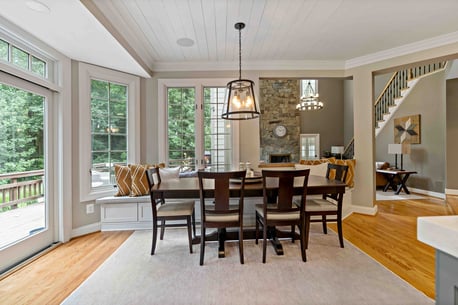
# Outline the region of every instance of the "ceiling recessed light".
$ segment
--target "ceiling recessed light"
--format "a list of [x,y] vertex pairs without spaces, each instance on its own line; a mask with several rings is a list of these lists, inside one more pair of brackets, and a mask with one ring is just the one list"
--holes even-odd
[[41,2],[34,0],[30,0],[32,1],[26,1],[26,6],[32,10],[43,13],[50,13],[50,9],[48,6]]
[[194,45],[194,40],[193,40],[189,38],[181,38],[177,40],[177,44],[180,46],[185,47],[190,47]]

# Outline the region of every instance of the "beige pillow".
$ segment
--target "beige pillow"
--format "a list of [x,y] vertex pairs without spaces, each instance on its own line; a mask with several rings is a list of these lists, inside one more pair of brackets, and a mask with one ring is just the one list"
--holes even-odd
[[148,180],[147,182],[146,171],[149,166],[147,165],[133,164],[129,165],[131,177],[131,191],[130,195],[133,196],[139,196],[148,195],[149,193]]
[[321,164],[311,165],[295,164],[295,168],[298,169],[310,169],[310,174],[308,175],[313,175],[325,177],[326,175],[328,163],[319,163]]
[[131,192],[131,187],[132,183],[131,174],[129,166],[117,165],[116,164],[114,168],[117,187],[118,190],[115,196],[128,196]]
[[159,174],[161,178],[161,181],[165,181],[167,180],[179,178],[180,168],[180,167],[169,168],[163,167],[165,168],[159,168]]

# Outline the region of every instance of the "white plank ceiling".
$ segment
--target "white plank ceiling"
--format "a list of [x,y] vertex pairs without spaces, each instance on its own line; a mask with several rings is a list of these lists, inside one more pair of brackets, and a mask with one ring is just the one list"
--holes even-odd
[[[261,69],[284,68],[301,69],[321,67],[326,68],[340,68],[357,65],[360,60],[365,62],[379,60],[394,54],[405,54],[422,49],[458,41],[458,0],[452,0],[240,0],[80,0],[39,0],[51,8],[68,6],[68,11],[61,9],[58,13],[87,19],[86,13],[100,22],[128,53],[148,71],[177,70],[199,70],[238,69],[238,32],[233,28],[236,22],[246,22],[246,27],[242,32],[242,60],[244,67]],[[19,14],[14,14],[12,10],[26,0],[7,1],[0,0],[0,14],[45,41],[51,40],[54,47],[67,54],[65,35],[66,25],[62,23],[41,34],[34,32],[34,23],[43,21],[28,19]],[[93,41],[93,47],[85,55],[83,51],[76,57],[92,63],[91,53],[99,49],[99,41]],[[178,46],[177,39],[189,38],[195,43],[189,47]],[[74,11],[75,3],[85,8]],[[111,62],[123,60],[112,55]],[[51,38],[55,36],[60,37],[61,42]]]

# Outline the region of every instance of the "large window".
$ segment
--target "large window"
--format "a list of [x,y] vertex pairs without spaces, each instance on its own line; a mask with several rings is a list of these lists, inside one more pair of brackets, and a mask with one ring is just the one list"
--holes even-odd
[[139,77],[103,68],[81,63],[79,67],[80,105],[80,157],[81,161],[80,176],[80,193],[81,201],[92,200],[105,195],[112,194],[115,182],[114,173],[114,164],[120,164],[135,163],[139,161]]
[[170,166],[181,166],[183,171],[204,168],[227,167],[233,164],[238,164],[237,134],[238,126],[237,122],[224,120],[221,117],[226,89],[225,85],[221,85],[224,81],[215,82],[215,80],[208,81],[204,80],[165,80],[159,82],[159,119],[166,117],[165,121],[159,120],[159,143],[165,143],[158,146],[167,148],[159,151],[159,162],[165,162]]
[[127,100],[128,94],[126,85],[118,84],[101,80],[91,79],[91,150],[92,156],[91,181],[92,188],[96,187],[115,184],[114,169],[114,164],[127,164]]

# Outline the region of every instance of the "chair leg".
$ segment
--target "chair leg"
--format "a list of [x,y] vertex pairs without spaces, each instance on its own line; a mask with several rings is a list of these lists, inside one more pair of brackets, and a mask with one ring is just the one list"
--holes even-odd
[[306,247],[305,236],[306,226],[305,222],[306,222],[305,218],[301,218],[301,223],[299,227],[300,231],[300,242],[301,254],[303,262],[305,262],[307,261],[306,256]]
[[343,234],[342,227],[342,219],[341,215],[338,215],[337,217],[337,221],[338,233],[340,245],[341,248],[344,248]]
[[323,233],[326,234],[327,234],[327,228],[326,215],[322,215],[322,219]]
[[239,228],[239,247],[240,263],[243,264],[244,264],[244,260],[243,243],[243,226],[242,224]]
[[267,224],[265,223],[261,224],[263,225],[263,257],[262,262],[265,263],[266,261],[266,255],[267,239]]
[[160,240],[163,240],[165,229],[165,219],[162,219],[161,225],[161,229]]
[[192,240],[191,223],[191,217],[189,216],[188,215],[187,220],[188,237],[189,247],[190,253],[193,253],[192,246]]
[[196,226],[195,222],[196,224],[195,217],[195,209],[193,209],[192,218],[193,235],[193,237],[196,237]]
[[305,234],[305,249],[308,249],[309,236],[310,230],[310,215],[306,215],[305,218],[305,228],[304,226]]
[[259,218],[257,212],[256,214],[256,223],[255,238],[255,244],[258,244],[259,228]]
[[154,255],[155,251],[156,244],[157,238],[157,231],[158,227],[157,225],[157,221],[153,221],[153,229],[152,242],[151,255]]
[[294,237],[295,229],[295,225],[291,225],[291,240],[293,244],[295,242],[295,238],[294,240],[295,236]]
[[200,244],[201,242],[200,257],[200,265],[202,266],[204,262],[204,258],[205,244],[205,228],[203,224],[201,224],[201,237]]

